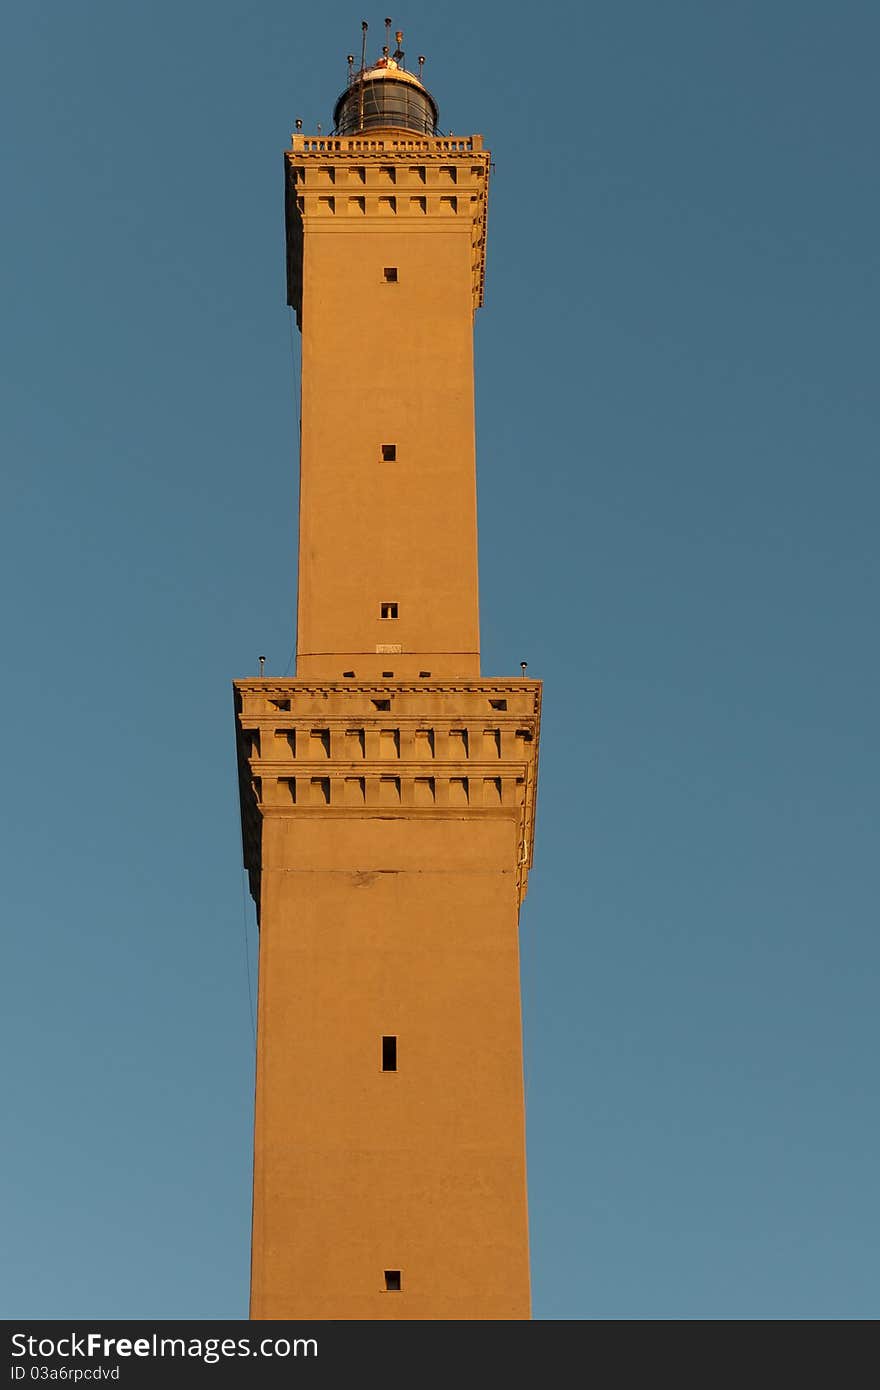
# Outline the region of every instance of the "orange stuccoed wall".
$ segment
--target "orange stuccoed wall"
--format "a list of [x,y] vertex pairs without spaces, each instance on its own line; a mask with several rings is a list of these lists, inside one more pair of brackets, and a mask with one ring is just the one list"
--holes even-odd
[[522,1319],[530,1316],[518,927],[532,849],[541,685],[529,679],[480,677],[472,342],[474,310],[482,299],[489,158],[479,137],[443,138],[390,129],[342,137],[295,136],[286,157],[289,288],[303,337],[297,678],[238,680],[235,695],[245,860],[260,922],[251,1317],[258,1319]]

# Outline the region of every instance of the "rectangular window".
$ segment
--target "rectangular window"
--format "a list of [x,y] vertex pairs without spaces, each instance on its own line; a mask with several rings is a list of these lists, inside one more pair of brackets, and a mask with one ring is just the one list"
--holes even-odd
[[469,801],[468,786],[468,778],[451,778],[449,784],[449,805],[467,805]]
[[393,1035],[386,1035],[382,1037],[382,1071],[397,1071],[397,1037]]
[[383,274],[385,282],[390,283],[398,283],[398,268],[395,266],[390,266],[388,267],[384,267]]
[[483,784],[483,805],[502,805],[502,786],[500,778],[485,778]]
[[401,1274],[401,1270],[384,1270],[386,1291],[401,1291],[402,1285]]
[[380,618],[386,620],[394,620],[398,619],[398,602],[383,602],[380,606]]
[[379,780],[378,788],[379,796],[379,803],[385,805],[400,805],[400,777],[381,776]]
[[312,729],[310,733],[309,746],[309,757],[314,758],[330,758],[330,729]]
[[468,730],[464,729],[452,729],[449,733],[449,748],[450,756],[454,758],[467,758],[469,750],[468,745],[469,741],[468,736]]
[[381,456],[383,461],[396,461],[397,453],[396,444],[392,443],[383,443],[381,446]]
[[364,757],[365,744],[364,729],[353,728],[344,731],[344,749],[345,757],[350,760],[359,759]]
[[399,729],[382,729],[379,733],[379,756],[382,758],[399,758]]
[[363,805],[365,798],[365,779],[361,777],[346,777],[344,780],[344,803],[347,805]]
[[330,778],[311,778],[311,791],[310,800],[312,805],[330,805]]
[[433,805],[435,801],[435,779],[430,777],[416,777],[414,780],[414,805]]

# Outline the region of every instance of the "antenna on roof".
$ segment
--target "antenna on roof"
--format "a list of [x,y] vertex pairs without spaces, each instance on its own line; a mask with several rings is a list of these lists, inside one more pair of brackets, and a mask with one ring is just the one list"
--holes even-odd
[[352,54],[347,54],[348,74],[348,85],[350,86],[353,80],[353,64],[356,56]]
[[385,17],[386,41],[382,51],[385,58],[387,59],[390,53],[390,33],[392,21],[390,17]]
[[363,130],[364,112],[364,81],[365,59],[368,25],[367,20],[362,21],[362,47],[360,77],[359,104],[358,127],[359,132]]
[[405,55],[402,48],[403,36],[403,31],[399,30],[394,32],[397,46],[392,57],[402,66]]
[[418,58],[419,78],[421,79],[422,75],[422,71],[424,64],[426,60],[424,55],[419,55]]

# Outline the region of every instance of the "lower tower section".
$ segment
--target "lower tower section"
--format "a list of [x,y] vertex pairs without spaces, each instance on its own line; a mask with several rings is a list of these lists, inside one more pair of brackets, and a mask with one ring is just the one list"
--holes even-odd
[[518,916],[531,860],[541,687],[534,681],[322,683],[265,679],[235,683],[245,862],[258,908],[261,936],[251,1316],[258,1319],[518,1319],[530,1316],[518,942]]

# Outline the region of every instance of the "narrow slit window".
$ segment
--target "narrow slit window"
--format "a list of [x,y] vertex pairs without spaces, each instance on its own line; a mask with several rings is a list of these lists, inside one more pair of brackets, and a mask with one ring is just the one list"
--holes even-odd
[[382,671],[382,678],[394,678],[394,672],[392,671]]
[[397,457],[397,448],[396,443],[383,443],[381,446],[381,455],[383,461],[396,461]]
[[385,1287],[386,1291],[401,1291],[402,1285],[401,1274],[401,1270],[385,1270],[384,1274],[385,1278]]
[[380,605],[380,618],[384,620],[394,620],[398,619],[398,602],[382,602]]
[[397,1071],[397,1039],[396,1035],[386,1035],[382,1037],[382,1071]]
[[383,268],[383,274],[385,282],[390,283],[398,283],[398,268],[395,266],[389,266]]

